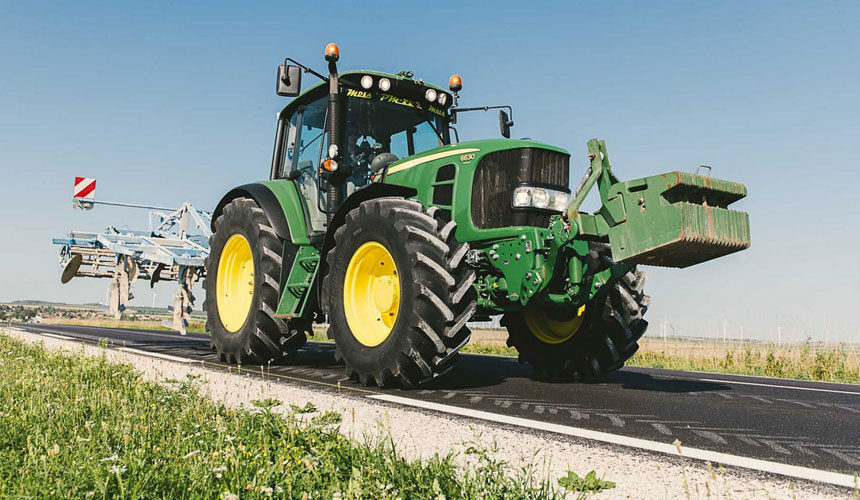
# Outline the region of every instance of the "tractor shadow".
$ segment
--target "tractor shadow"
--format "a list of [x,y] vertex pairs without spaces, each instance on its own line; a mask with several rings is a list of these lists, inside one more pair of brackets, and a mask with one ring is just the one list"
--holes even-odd
[[686,379],[664,376],[654,376],[648,373],[626,369],[622,369],[606,376],[597,383],[605,385],[615,385],[625,389],[669,393],[687,393],[721,391],[730,391],[731,387],[727,384],[693,379]]
[[[626,368],[612,373],[597,381],[589,382],[537,379],[530,365],[520,363],[514,358],[463,353],[457,364],[452,370],[420,388],[429,390],[452,391],[466,391],[494,387],[504,384],[539,384],[546,388],[555,386],[559,389],[592,388],[614,386],[622,389],[668,393],[687,393],[731,390],[730,386],[721,383],[682,378],[677,374],[655,376],[635,368]],[[360,386],[356,380],[347,380],[343,364],[334,360],[334,344],[323,342],[309,342],[294,357],[271,365],[273,371],[288,373],[299,370],[301,375]],[[195,358],[205,357],[217,362],[215,354],[208,351],[208,344],[203,345],[199,342],[184,342],[180,340],[169,346],[152,344],[148,350],[176,354],[185,350],[195,351]],[[397,389],[384,388],[383,392]],[[333,372],[338,377],[330,377]],[[204,357],[203,350],[207,351]]]

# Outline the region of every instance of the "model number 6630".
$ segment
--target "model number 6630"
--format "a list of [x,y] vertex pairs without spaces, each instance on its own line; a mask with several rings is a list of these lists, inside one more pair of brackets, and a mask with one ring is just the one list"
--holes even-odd
[[459,157],[460,162],[467,162],[471,161],[475,159],[475,154],[473,153],[468,153],[460,156],[460,159]]

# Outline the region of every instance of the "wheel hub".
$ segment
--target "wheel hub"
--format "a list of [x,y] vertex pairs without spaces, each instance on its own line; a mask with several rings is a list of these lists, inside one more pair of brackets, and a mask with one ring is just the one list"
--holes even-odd
[[399,307],[400,283],[396,266],[390,253],[382,244],[374,241],[363,243],[355,252],[348,265],[344,282],[343,300],[345,313],[350,331],[359,342],[370,347],[381,344],[390,334],[396,320]]
[[580,328],[584,318],[585,308],[585,304],[578,309],[576,313],[572,318],[564,320],[559,320],[552,318],[547,310],[534,306],[526,306],[523,312],[524,319],[529,329],[536,338],[541,341],[548,344],[559,344],[571,338]]
[[250,245],[246,238],[240,234],[234,234],[226,242],[221,252],[219,260],[216,281],[216,301],[220,320],[226,330],[233,333],[237,332],[244,324],[250,310],[254,292],[254,269],[253,256]]

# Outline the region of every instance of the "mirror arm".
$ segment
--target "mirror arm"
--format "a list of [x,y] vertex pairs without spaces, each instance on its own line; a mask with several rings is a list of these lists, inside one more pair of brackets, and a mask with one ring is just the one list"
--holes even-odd
[[[452,108],[450,111],[453,116],[461,112],[480,111],[488,111],[494,109],[507,109],[509,113],[509,117],[512,121],[513,119],[512,107],[508,105],[502,105],[498,106],[485,106],[465,108]],[[453,122],[456,123],[456,121]]]
[[[289,61],[295,65],[303,69],[305,73],[309,73],[321,79],[326,82],[327,78],[315,71],[307,67],[295,60],[291,58],[287,57],[284,61],[284,65],[287,66]],[[285,72],[285,84],[289,85],[288,75]]]

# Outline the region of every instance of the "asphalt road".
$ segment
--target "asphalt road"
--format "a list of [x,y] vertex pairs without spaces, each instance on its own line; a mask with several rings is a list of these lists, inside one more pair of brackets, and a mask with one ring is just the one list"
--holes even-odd
[[[685,446],[833,472],[852,474],[860,469],[860,386],[640,368],[624,368],[599,383],[550,383],[531,380],[531,369],[511,358],[464,354],[456,368],[425,389],[410,390],[367,388],[345,378],[343,367],[334,362],[332,344],[313,342],[287,363],[272,366],[268,375],[288,382],[316,386],[319,390],[336,391],[364,398],[370,393],[393,395],[416,401],[470,409],[665,443],[680,440]],[[190,334],[184,337],[172,332],[54,325],[15,325],[29,331],[59,335],[94,344],[106,338],[112,347],[124,347],[199,361],[211,367],[236,370],[220,362],[209,349],[208,335]]]

